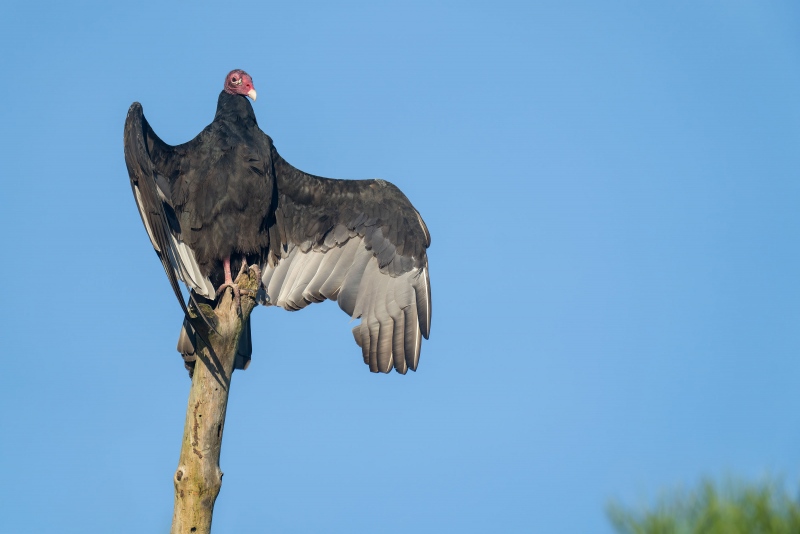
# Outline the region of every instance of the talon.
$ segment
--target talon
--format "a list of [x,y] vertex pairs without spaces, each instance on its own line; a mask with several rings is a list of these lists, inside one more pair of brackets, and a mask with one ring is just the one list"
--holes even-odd
[[234,302],[237,308],[238,313],[241,314],[241,291],[238,286],[234,283],[225,283],[219,287],[216,294],[218,299],[224,293],[225,289],[230,288],[233,294]]

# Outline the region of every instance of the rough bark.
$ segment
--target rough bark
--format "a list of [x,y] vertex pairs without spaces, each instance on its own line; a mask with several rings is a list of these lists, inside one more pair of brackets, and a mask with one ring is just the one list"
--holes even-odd
[[[175,502],[171,534],[210,534],[214,503],[220,491],[223,474],[219,462],[229,391],[238,341],[243,329],[243,323],[255,306],[255,300],[242,293],[240,314],[229,289],[214,308],[201,304],[201,311],[214,325],[216,331],[208,329],[201,319],[194,320],[195,329],[201,334],[197,336],[197,356],[189,397],[179,464],[174,476]],[[257,273],[250,271],[239,276],[236,282],[242,290],[249,289],[254,296],[258,281]],[[208,340],[212,347],[207,346],[203,339]]]

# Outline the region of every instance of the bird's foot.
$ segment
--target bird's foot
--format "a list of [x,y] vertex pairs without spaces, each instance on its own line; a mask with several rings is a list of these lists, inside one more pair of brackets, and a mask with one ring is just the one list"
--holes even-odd
[[[239,314],[241,315],[241,297],[243,294],[254,299],[258,291],[249,289],[242,289],[228,276],[226,276],[226,281],[217,289],[216,296],[218,298],[223,294],[225,289],[230,288],[232,291],[235,305]],[[243,258],[242,264],[236,278],[237,279],[248,271],[248,265],[245,259]],[[259,285],[260,284],[261,278],[261,269],[256,265],[254,265],[249,268],[255,271]],[[225,273],[228,275],[229,271]]]
[[216,295],[217,298],[224,294],[225,289],[229,288],[232,290],[234,302],[236,306],[238,313],[242,314],[241,313],[241,294],[242,292],[236,283],[232,282],[226,282],[220,286],[217,290]]

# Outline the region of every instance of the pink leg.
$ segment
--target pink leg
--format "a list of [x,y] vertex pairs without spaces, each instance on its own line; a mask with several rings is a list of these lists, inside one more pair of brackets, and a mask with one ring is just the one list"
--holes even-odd
[[223,260],[223,264],[225,279],[225,285],[232,285],[233,283],[231,272],[230,261],[230,255]]
[[218,297],[223,294],[226,288],[231,288],[233,293],[234,301],[238,309],[241,309],[241,300],[240,302],[241,295],[238,287],[232,279],[230,264],[230,256],[223,259],[223,265],[225,280],[223,284],[217,289],[216,296]]

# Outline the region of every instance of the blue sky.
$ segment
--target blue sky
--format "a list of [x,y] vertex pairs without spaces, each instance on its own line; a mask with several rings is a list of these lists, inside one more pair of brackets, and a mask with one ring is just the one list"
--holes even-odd
[[0,124],[0,190],[3,369],[0,373],[0,532],[167,532],[171,518],[173,487],[189,383],[174,347],[182,317],[134,207],[122,152],[122,128],[128,105],[139,100],[156,132],[170,144],[189,140],[211,121],[224,75],[235,67],[249,71],[258,91],[256,117],[286,159],[306,172],[340,178],[384,178],[397,184],[418,208],[431,231],[432,329],[417,374],[374,376],[364,367],[345,315],[330,302],[292,314],[274,308],[254,310],[254,358],[249,370],[234,375],[221,461],[225,475],[214,518],[214,532],[611,532],[603,509],[610,498],[636,505],[705,477],[781,475],[795,489],[800,476],[800,357],[800,10],[794,2],[710,1],[688,2],[456,2],[240,4],[234,7],[217,2],[7,2],[0,24],[2,120]]

